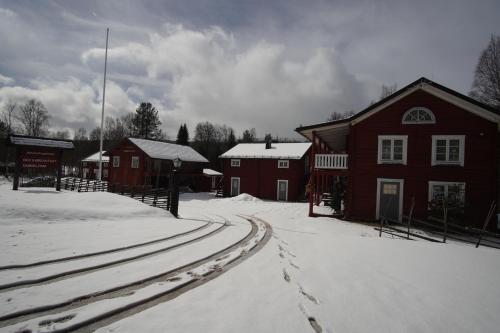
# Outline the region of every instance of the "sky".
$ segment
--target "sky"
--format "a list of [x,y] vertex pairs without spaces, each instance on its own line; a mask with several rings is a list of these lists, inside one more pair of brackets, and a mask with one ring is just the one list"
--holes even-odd
[[426,1],[385,0],[371,1],[258,0],[138,1],[121,0],[113,1],[14,1],[0,0],[0,105],[11,99],[22,104],[28,98],[40,99],[49,111],[51,129],[71,131],[83,126],[89,131],[100,124],[106,28],[110,27],[105,112],[107,116],[118,117],[135,110],[140,101],[149,101],[158,109],[163,130],[170,139],[175,139],[179,126],[186,122],[192,137],[197,123],[204,121],[232,126],[239,137],[245,129],[255,128],[259,138],[270,132],[275,137],[299,138],[294,129],[298,126],[325,121],[332,112],[359,111],[380,97],[381,85],[396,85],[400,88],[423,76],[465,94],[469,92],[478,58],[493,33],[500,36],[500,1]]

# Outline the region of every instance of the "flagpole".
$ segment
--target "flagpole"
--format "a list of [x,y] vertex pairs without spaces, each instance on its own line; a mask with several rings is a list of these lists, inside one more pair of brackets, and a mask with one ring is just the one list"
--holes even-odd
[[104,117],[105,97],[106,79],[107,63],[108,41],[109,32],[109,28],[107,28],[106,35],[106,47],[105,54],[104,75],[103,87],[102,106],[101,122],[100,139],[100,143],[99,164],[99,181],[103,180],[102,179],[102,158],[103,146],[104,124]]

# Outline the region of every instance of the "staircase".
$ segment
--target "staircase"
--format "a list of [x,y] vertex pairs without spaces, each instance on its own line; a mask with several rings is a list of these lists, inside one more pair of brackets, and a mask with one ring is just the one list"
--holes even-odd
[[224,195],[224,185],[223,178],[222,176],[216,187],[215,194],[216,192],[216,197],[223,197]]

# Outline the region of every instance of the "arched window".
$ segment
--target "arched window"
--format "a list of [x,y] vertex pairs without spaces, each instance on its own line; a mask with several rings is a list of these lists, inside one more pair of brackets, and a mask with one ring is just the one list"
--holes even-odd
[[405,112],[402,119],[402,124],[434,124],[436,121],[434,114],[428,109],[424,107],[414,107]]

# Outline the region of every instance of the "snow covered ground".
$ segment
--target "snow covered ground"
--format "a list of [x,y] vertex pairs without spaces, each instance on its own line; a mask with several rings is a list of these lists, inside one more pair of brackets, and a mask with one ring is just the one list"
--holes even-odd
[[[0,313],[43,303],[43,295],[53,295],[60,300],[94,290],[102,283],[102,288],[155,272],[160,267],[172,267],[223,247],[248,233],[249,225],[241,216],[252,216],[270,223],[274,235],[260,251],[221,275],[179,296],[100,327],[99,332],[314,332],[314,328],[327,332],[498,332],[500,328],[500,251],[458,243],[443,244],[397,239],[386,235],[382,237],[370,226],[345,222],[330,218],[308,218],[306,204],[262,201],[243,194],[235,198],[220,199],[207,194],[182,194],[179,208],[181,220],[176,220],[165,211],[147,206],[132,199],[108,193],[80,193],[33,189],[12,192],[8,184],[0,185],[0,266],[32,262],[97,251],[149,241],[199,228],[208,222],[224,223],[225,229],[188,246],[122,265],[115,266],[50,283],[0,291]],[[166,287],[155,284],[119,298],[97,300],[84,305],[82,309],[65,310],[63,318],[83,318],[113,305]],[[0,324],[0,331],[11,332],[28,327],[34,331],[46,332],[59,327],[48,316],[19,323]],[[64,267],[104,262],[133,252],[122,252],[78,263],[58,264]],[[178,239],[166,241],[165,246],[211,232],[208,226]],[[184,273],[167,288],[171,288],[192,278]],[[21,279],[42,273],[37,269],[22,271]],[[132,253],[161,248],[162,242],[136,250]],[[4,283],[15,276],[0,270],[0,281]]]

